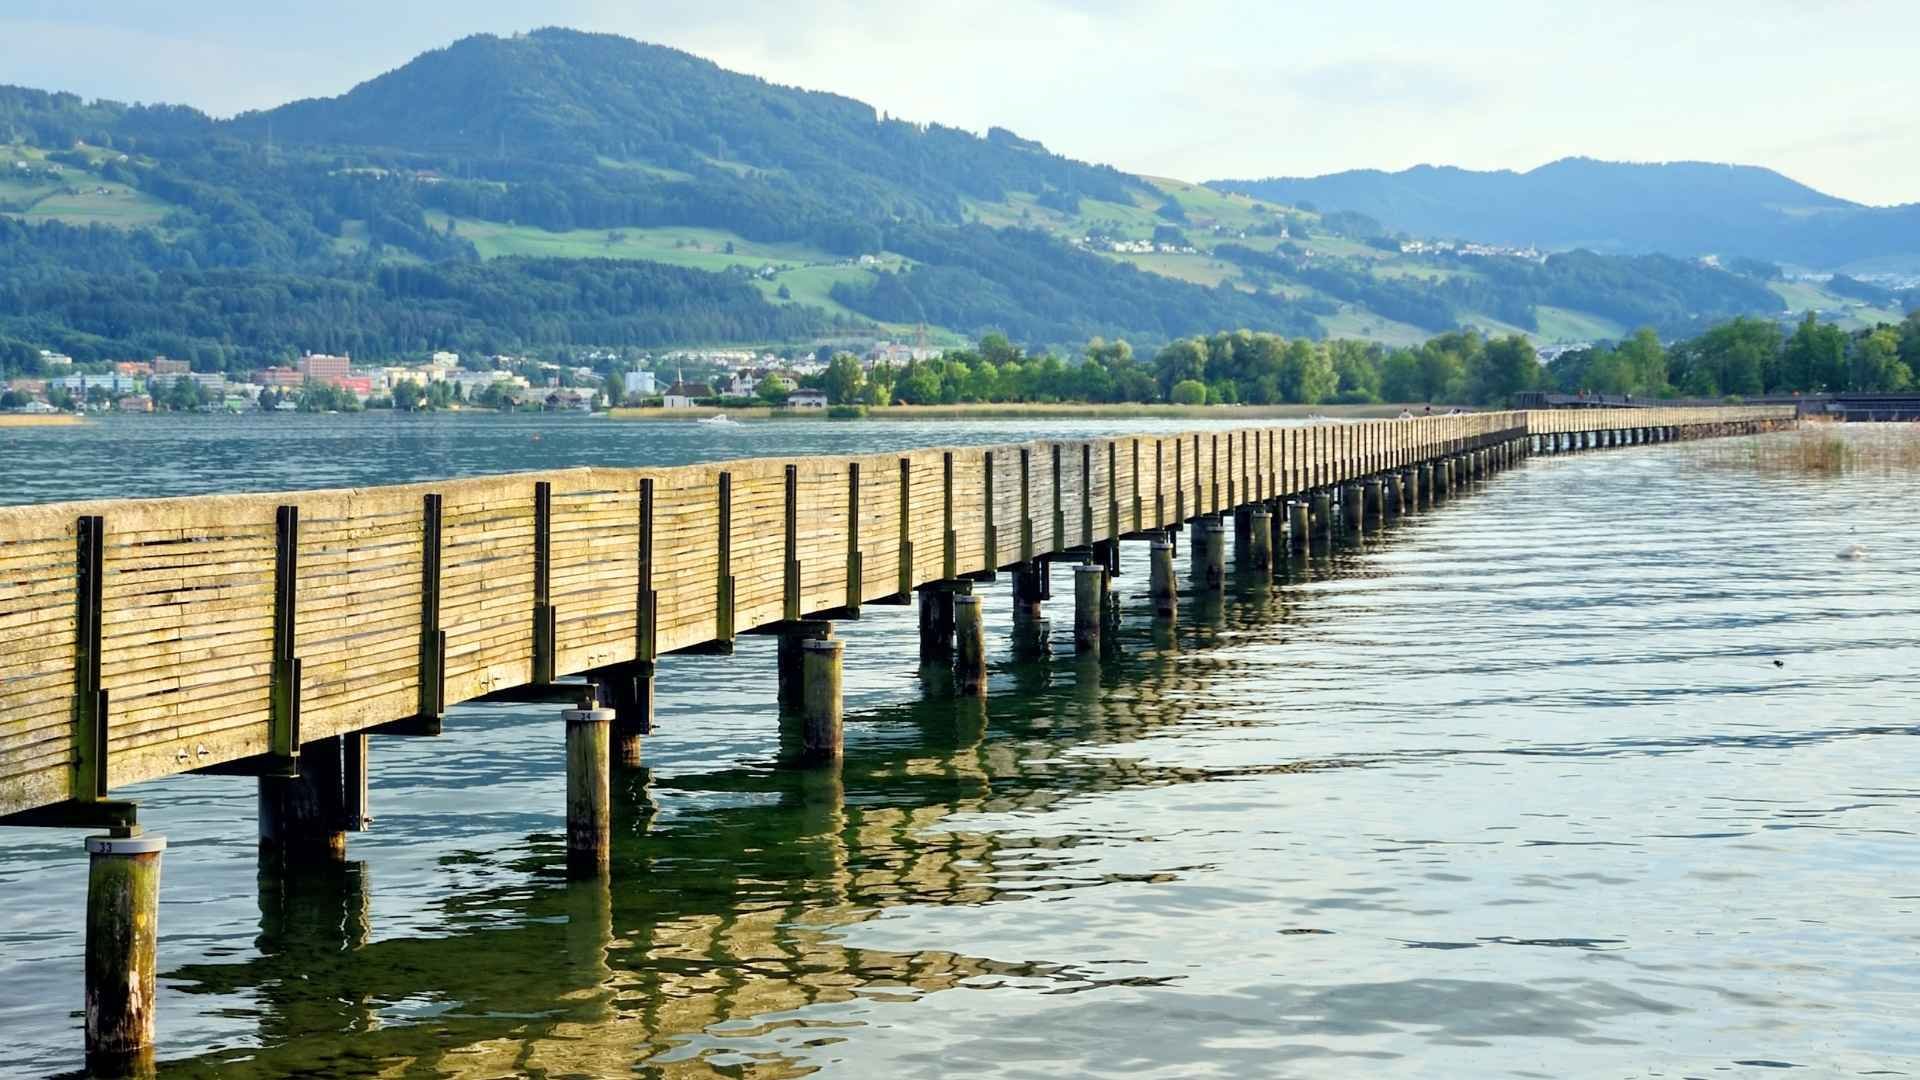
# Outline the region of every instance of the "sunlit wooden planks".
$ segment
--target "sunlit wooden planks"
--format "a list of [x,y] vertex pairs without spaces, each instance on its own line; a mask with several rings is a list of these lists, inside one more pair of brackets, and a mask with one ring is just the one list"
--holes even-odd
[[23,516],[11,524],[0,519],[0,811],[58,801],[68,795],[72,757],[72,699],[75,682],[76,542],[74,523],[45,515]]

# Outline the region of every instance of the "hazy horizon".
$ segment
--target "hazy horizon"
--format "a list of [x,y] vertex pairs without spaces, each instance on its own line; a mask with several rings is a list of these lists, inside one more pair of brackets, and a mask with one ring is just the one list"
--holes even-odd
[[[792,9],[758,0],[715,6],[672,0],[636,5],[560,0],[535,21],[502,0],[396,6],[352,0],[323,9],[260,12],[227,0],[181,5],[25,0],[0,17],[0,81],[94,97],[190,105],[223,116],[306,97],[329,97],[472,33],[510,34],[549,24],[620,34],[694,52],[734,71],[860,99],[895,117],[967,128],[1006,127],[1071,157],[1179,180],[1318,175],[1365,167],[1393,171],[1421,164],[1522,172],[1567,156],[1631,162],[1700,161],[1766,167],[1831,195],[1878,206],[1919,201],[1920,131],[1901,116],[1920,81],[1900,59],[1900,43],[1920,31],[1920,11],[1865,2],[1843,6],[1874,29],[1833,34],[1839,8],[1814,14],[1783,3],[1711,4],[1687,12],[1644,5],[1597,14],[1584,8],[1507,12],[1477,1],[1441,13],[1397,2],[1374,5],[1374,18],[1184,5],[1176,11],[1138,2],[1101,12],[1082,0],[975,4],[901,13],[855,0]],[[1418,50],[1364,32],[1388,23]]]

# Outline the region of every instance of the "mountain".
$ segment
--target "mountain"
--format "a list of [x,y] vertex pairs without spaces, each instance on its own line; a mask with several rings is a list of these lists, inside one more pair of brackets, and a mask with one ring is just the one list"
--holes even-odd
[[1566,250],[1584,248],[1605,253],[1663,253],[1676,256],[1737,256],[1822,269],[1886,257],[1920,258],[1920,203],[1888,208],[1869,207],[1829,196],[1765,168],[1692,162],[1636,165],[1570,157],[1525,172],[1472,170],[1424,165],[1397,172],[1358,170],[1307,178],[1213,181],[1210,186],[1272,200],[1363,213],[1391,228],[1415,235]]
[[[1736,314],[1778,314],[1789,294],[1758,267],[1729,272],[1688,259],[1570,254],[1539,260],[1404,252],[1362,214],[1331,214],[1068,159],[1002,128],[978,135],[942,125],[907,123],[847,97],[776,85],[676,50],[607,35],[548,28],[523,35],[467,37],[341,93],[220,120],[183,105],[137,106],[0,86],[0,363],[50,347],[86,362],[163,352],[207,369],[242,369],[314,347],[375,359],[441,349],[489,353],[915,337],[951,342],[996,330],[1025,345],[1078,347],[1097,335],[1147,346],[1227,327],[1406,344],[1464,325],[1561,341],[1616,337],[1643,323],[1675,335]],[[1843,307],[1843,298],[1796,285],[1795,305]],[[1804,207],[1808,196],[1781,190],[1770,197]]]

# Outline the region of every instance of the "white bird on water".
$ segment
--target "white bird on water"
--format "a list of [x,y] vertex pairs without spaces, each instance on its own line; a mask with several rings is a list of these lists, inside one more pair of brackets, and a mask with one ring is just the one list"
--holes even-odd
[[1848,546],[1840,551],[1837,555],[1837,559],[1852,561],[1867,559],[1868,551],[1863,545],[1856,543]]

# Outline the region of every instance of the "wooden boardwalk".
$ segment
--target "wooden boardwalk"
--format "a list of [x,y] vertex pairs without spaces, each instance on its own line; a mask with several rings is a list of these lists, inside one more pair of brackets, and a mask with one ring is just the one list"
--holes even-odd
[[1194,585],[1211,592],[1225,585],[1225,516],[1232,515],[1242,564],[1256,572],[1347,527],[1426,506],[1464,482],[1545,452],[1757,432],[1798,423],[1792,406],[1504,412],[911,451],[902,454],[745,460],[662,469],[580,469],[351,490],[0,507],[0,824],[103,827],[89,839],[85,1026],[90,1065],[117,1071],[152,1055],[159,874],[165,838],[142,833],[134,805],[108,795],[132,783],[202,770],[259,776],[261,858],[280,866],[345,856],[346,833],[366,825],[368,734],[436,735],[448,705],[494,695],[566,702],[568,873],[602,878],[610,871],[612,768],[638,763],[640,734],[651,729],[654,660],[673,651],[727,649],[740,632],[777,630],[782,707],[798,707],[796,765],[833,767],[841,758],[841,646],[827,621],[920,593],[921,657],[952,659],[960,693],[985,694],[985,623],[968,581],[1012,567],[1016,650],[1031,647],[1050,560],[1074,560],[1075,648],[1098,651],[1119,539],[1150,539],[1154,617],[1178,610],[1169,534],[1191,522]]
[[1791,422],[1792,408],[1509,412],[916,451],[902,454],[745,460],[662,469],[579,469],[361,489],[0,507],[0,816],[63,802],[99,800],[120,786],[268,755],[290,757],[302,742],[401,723],[494,692],[730,640],[738,633],[908,595],[917,587],[1017,565],[1493,445],[1572,432],[1669,430],[1679,437]]

